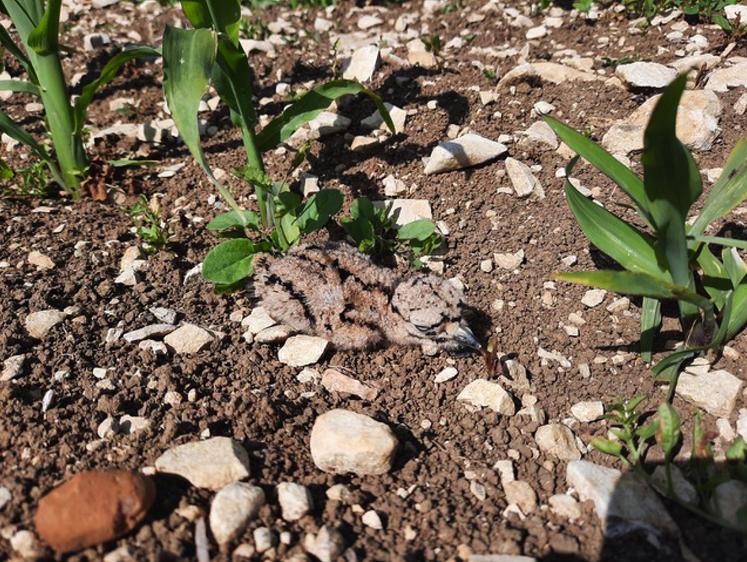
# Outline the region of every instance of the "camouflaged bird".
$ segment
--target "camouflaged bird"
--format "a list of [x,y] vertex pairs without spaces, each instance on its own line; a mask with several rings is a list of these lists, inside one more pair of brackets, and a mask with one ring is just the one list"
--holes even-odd
[[462,291],[451,282],[430,274],[417,273],[401,278],[392,270],[375,265],[368,257],[345,243],[301,244],[282,257],[264,256],[255,261],[255,291],[267,313],[274,319],[301,333],[316,335],[326,339],[338,349],[359,349],[375,347],[384,344],[435,346],[449,350],[467,347],[479,349],[480,345],[463,319],[464,305]]

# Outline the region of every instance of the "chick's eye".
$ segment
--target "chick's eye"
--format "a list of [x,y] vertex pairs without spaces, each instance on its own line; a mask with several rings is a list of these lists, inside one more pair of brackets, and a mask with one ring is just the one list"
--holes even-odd
[[435,334],[435,328],[431,326],[425,325],[416,325],[418,324],[414,325],[416,329],[422,333],[427,335],[431,335]]

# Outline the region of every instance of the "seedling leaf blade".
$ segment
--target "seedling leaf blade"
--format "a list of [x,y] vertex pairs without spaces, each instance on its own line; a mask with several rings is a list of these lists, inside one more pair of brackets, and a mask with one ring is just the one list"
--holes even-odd
[[432,221],[425,219],[420,219],[403,225],[398,231],[397,235],[400,240],[408,241],[410,240],[425,241],[435,232],[435,226]]
[[241,14],[241,8],[239,0],[182,0],[181,5],[182,9],[192,25],[196,28],[208,28],[213,27],[220,32],[228,35],[232,42],[238,42]]
[[661,446],[665,454],[668,459],[672,454],[681,437],[680,425],[681,427],[680,417],[670,403],[664,401],[658,409],[658,427],[656,435],[657,443]]
[[225,241],[213,248],[207,255],[203,263],[202,276],[217,285],[232,285],[251,275],[253,270],[253,260],[257,250],[252,242],[244,238],[238,238]]
[[59,23],[62,0],[47,0],[47,6],[42,17],[35,28],[31,32],[28,36],[26,42],[29,48],[33,49],[37,54],[42,56],[56,53],[58,49]]
[[54,179],[61,186],[65,185],[58,170],[56,163],[49,155],[44,147],[37,143],[35,139],[27,131],[17,124],[4,112],[0,110],[0,130],[15,140],[25,145],[41,160],[47,164]]
[[256,213],[250,210],[243,210],[239,213],[233,210],[228,212],[220,214],[210,221],[206,226],[207,229],[213,231],[222,231],[235,228],[241,228],[248,227],[259,231],[259,218]]
[[335,189],[323,189],[311,196],[304,205],[298,214],[296,220],[296,224],[302,232],[307,233],[318,230],[326,224],[332,216],[339,212],[343,204],[343,197],[341,192]]
[[0,80],[0,91],[9,91],[19,93],[30,93],[39,96],[40,94],[38,87],[33,83],[26,81],[9,79],[11,80]]
[[361,93],[369,97],[373,101],[390,130],[394,133],[395,129],[388,111],[379,97],[356,81],[346,80],[335,80],[317,87],[305,93],[279,116],[272,120],[257,136],[257,145],[260,151],[264,152],[275,148],[285,141],[302,126],[315,118],[333,102],[341,96]]
[[653,344],[655,337],[659,330],[662,321],[661,312],[661,302],[655,298],[645,297],[643,299],[641,314],[641,335],[640,339],[641,349],[641,357],[644,362],[651,363],[653,354]]
[[617,457],[619,457],[622,453],[623,445],[619,442],[614,440],[598,437],[594,437],[591,442],[591,446],[595,449],[603,453]]

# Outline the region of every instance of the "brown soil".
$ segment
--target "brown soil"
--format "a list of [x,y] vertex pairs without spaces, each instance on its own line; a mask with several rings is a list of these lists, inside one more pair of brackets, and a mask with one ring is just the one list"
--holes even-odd
[[[246,345],[240,325],[228,319],[233,311],[248,313],[254,303],[246,293],[218,296],[199,276],[183,279],[218,240],[203,225],[218,212],[207,180],[181,144],[149,145],[125,139],[98,146],[102,156],[124,158],[139,154],[162,161],[159,169],[137,169],[115,177],[110,195],[123,185],[159,199],[173,234],[171,247],[150,258],[138,284],[130,289],[114,283],[124,249],[136,243],[130,219],[115,202],[70,204],[66,199],[0,201],[3,242],[0,275],[0,360],[19,353],[30,354],[21,377],[0,385],[0,484],[11,490],[12,500],[0,512],[0,528],[30,529],[39,498],[59,483],[84,470],[96,468],[142,469],[169,447],[210,434],[238,438],[251,453],[253,483],[265,487],[269,499],[256,522],[232,546],[251,541],[251,529],[261,524],[292,535],[291,544],[275,548],[276,560],[302,551],[301,538],[326,523],[340,528],[359,560],[454,560],[468,553],[519,553],[545,560],[677,560],[677,545],[652,546],[642,534],[607,540],[591,505],[584,505],[584,518],[574,524],[542,508],[524,518],[502,514],[507,504],[494,463],[515,453],[517,478],[530,482],[543,506],[551,495],[566,491],[565,465],[538,452],[532,435],[538,424],[525,416],[503,417],[490,412],[470,413],[454,398],[469,381],[485,374],[480,356],[424,356],[419,349],[388,348],[370,352],[331,352],[318,367],[335,366],[383,389],[372,403],[334,395],[296,380],[297,370],[278,363],[275,346]],[[485,107],[471,85],[487,90],[496,84],[473,65],[468,47],[447,55],[438,70],[400,69],[384,64],[371,85],[389,102],[418,112],[408,118],[406,133],[368,150],[352,152],[343,134],[316,143],[306,170],[350,196],[384,197],[381,179],[390,173],[416,187],[411,197],[430,199],[435,219],[449,224],[446,276],[459,276],[478,315],[476,331],[483,337],[496,332],[501,350],[514,355],[530,371],[531,391],[551,421],[570,418],[570,407],[580,400],[612,401],[645,393],[653,409],[664,395],[637,354],[639,308],[613,316],[602,306],[587,310],[580,302],[584,289],[564,284],[546,288],[550,273],[562,268],[561,257],[577,255],[579,271],[606,263],[581,234],[568,209],[555,170],[566,162],[555,152],[524,152],[511,144],[509,155],[542,168],[537,174],[548,196],[543,200],[496,193],[498,187],[510,187],[502,160],[469,170],[424,177],[421,159],[445,137],[448,124],[464,126],[489,138],[526,129],[537,119],[529,111],[540,99],[554,104],[560,117],[600,139],[611,123],[631,113],[647,96],[607,86],[524,84]],[[368,414],[392,426],[403,444],[392,473],[379,477],[341,477],[320,473],[311,460],[307,441],[315,416],[337,406]],[[207,512],[212,495],[173,478],[156,476],[157,501],[145,523],[130,536],[65,558],[72,561],[97,560],[118,546],[129,545],[136,560],[186,560],[195,558],[194,525],[174,512],[177,507],[193,504]],[[532,45],[530,60],[547,59],[563,46],[598,57],[625,57],[631,44],[643,60],[668,61],[673,55],[658,53],[668,26],[630,37],[623,17],[605,12],[597,22],[574,21]],[[157,358],[127,342],[103,343],[108,329],[121,325],[127,331],[154,322],[151,306],[171,307],[185,320],[223,334],[195,356],[170,355]],[[307,38],[296,48],[279,48],[279,58],[252,57],[260,85],[256,97],[273,96],[278,71],[294,85],[331,76],[330,43],[324,33],[317,43]],[[130,66],[96,101],[89,120],[99,129],[122,118],[108,110],[109,99],[134,96],[140,104],[134,123],[162,114],[159,66],[149,63]],[[70,20],[85,30],[106,29],[118,43],[134,28],[148,41],[160,36],[163,25],[180,16],[176,7],[156,17],[143,17],[132,4],[122,4],[100,10],[85,10]],[[670,507],[689,549],[703,560],[745,560],[745,541]],[[477,34],[471,46],[524,46],[524,32],[492,16],[470,25],[459,10],[429,21],[445,43],[465,27]],[[719,167],[744,129],[745,120],[730,109],[742,91],[721,94],[723,132],[713,150],[695,155],[703,169]],[[221,130],[205,143],[212,165],[229,171],[243,162],[241,143],[224,110],[208,117]],[[273,486],[288,479],[310,487],[317,509],[296,523],[282,521]],[[40,342],[28,337],[22,321],[31,310],[72,307],[77,311]],[[150,429],[100,442],[95,431],[103,418],[125,414],[148,417]],[[527,255],[519,274],[480,271],[479,262],[495,253],[521,250]],[[281,14],[298,29],[312,29],[316,11],[288,12],[274,7],[260,14],[267,23]],[[588,167],[578,179],[611,195],[600,197],[617,213],[624,199]],[[355,31],[358,15],[352,2],[343,1],[332,16],[338,31]],[[370,102],[357,100],[340,110],[353,121],[350,133],[359,134],[359,121],[374,111]],[[722,32],[702,25],[686,34],[704,33],[716,54],[730,41]],[[571,370],[541,361],[537,348],[559,351],[575,364]],[[386,529],[377,531],[361,524],[358,505],[381,513]],[[53,270],[39,271],[25,261],[30,250],[39,250],[57,263]],[[608,431],[604,421],[573,427],[584,443]],[[348,485],[353,497],[348,503],[327,500],[325,490],[339,481]],[[578,338],[567,337],[561,326],[576,311],[587,321]],[[385,30],[391,27],[399,14],[422,9],[418,1],[387,8]],[[284,172],[293,156],[270,154],[267,167],[277,175]],[[460,371],[457,378],[436,386],[433,376],[450,363]],[[717,366],[747,379],[741,360],[722,358]],[[92,368],[110,368],[111,390],[97,387]],[[17,94],[4,106],[17,118],[30,99]],[[488,498],[482,502],[471,493],[467,473],[485,486]],[[157,170],[179,162],[187,164],[172,178],[157,178]],[[184,400],[175,407],[163,402],[166,391],[177,391]],[[40,402],[47,389],[54,389],[53,405],[43,414]],[[515,57],[498,62],[499,78],[518,63]],[[68,33],[64,42],[82,48],[82,31]],[[71,74],[84,68],[81,53],[67,62]],[[740,354],[747,353],[744,333],[730,344]],[[613,466],[611,459],[590,451],[584,458]],[[7,540],[0,539],[0,558],[14,556]],[[277,96],[262,112],[278,113],[283,101]],[[689,421],[692,407],[676,399],[677,408]],[[591,364],[591,378],[583,378],[576,365]],[[681,340],[681,334],[670,330],[660,342]],[[134,20],[135,26],[117,25],[118,14]],[[17,165],[23,151],[16,149],[7,159]],[[438,110],[426,110],[426,101],[438,99]],[[62,369],[70,374],[58,382],[52,375]],[[214,561],[231,558],[213,548]],[[32,212],[39,204],[53,208],[47,213]],[[600,36],[610,37],[609,46],[599,47]],[[732,54],[747,56],[742,42]],[[482,3],[466,0],[475,13]]]

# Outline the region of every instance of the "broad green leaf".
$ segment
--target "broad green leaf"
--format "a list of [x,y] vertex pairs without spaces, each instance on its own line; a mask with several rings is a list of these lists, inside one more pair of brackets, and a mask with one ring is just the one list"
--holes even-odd
[[334,215],[342,209],[343,201],[343,196],[341,192],[335,189],[323,189],[311,196],[299,212],[296,219],[296,224],[302,232],[307,233],[315,231],[323,227],[329,220]]
[[353,218],[365,218],[371,220],[376,216],[376,210],[372,202],[366,197],[358,197],[351,203],[350,213]]
[[6,161],[0,158],[0,180],[8,180],[14,177],[15,174],[12,168],[8,165]]
[[697,294],[684,287],[669,283],[643,273],[635,273],[627,271],[618,271],[600,270],[602,271],[578,272],[562,272],[552,274],[554,280],[567,281],[583,285],[596,287],[623,294],[643,296],[655,299],[668,299],[688,302],[705,310],[711,309],[712,305],[708,299]]
[[110,82],[114,79],[122,66],[131,60],[138,58],[156,58],[162,54],[156,49],[145,46],[139,46],[125,49],[112,57],[108,61],[97,78],[92,82],[83,87],[80,96],[75,103],[74,110],[75,128],[77,135],[82,131],[85,123],[86,112],[97,90]]
[[56,162],[51,158],[44,147],[37,143],[33,137],[27,131],[17,124],[4,112],[0,110],[0,130],[15,140],[25,145],[41,160],[48,166],[53,177],[61,186],[65,185],[58,170]]
[[654,339],[660,328],[662,319],[661,314],[661,302],[655,298],[645,297],[643,299],[640,324],[641,324],[641,334],[640,338],[641,350],[641,357],[644,362],[650,363],[652,360]]
[[233,43],[238,44],[238,38],[241,15],[241,8],[239,0],[182,0],[181,5],[182,9],[192,25],[197,28],[210,28],[228,35]]
[[632,272],[645,273],[665,281],[672,281],[667,272],[660,266],[654,246],[653,241],[646,235],[608,211],[582,195],[570,183],[566,181],[565,192],[569,206],[582,230],[594,246],[609,256],[626,269]]
[[233,122],[242,129],[242,133],[247,150],[248,162],[250,166],[262,169],[261,161],[255,161],[253,155],[255,150],[254,127],[257,121],[252,98],[252,71],[246,55],[241,47],[224,38],[220,38],[218,42],[218,48],[216,60],[217,66],[216,70],[213,74],[213,80],[216,90],[223,101],[230,109]]
[[747,196],[747,138],[743,138],[736,145],[729,155],[719,178],[710,191],[706,199],[701,212],[696,219],[689,231],[690,235],[695,236],[702,235],[709,224],[722,217],[741,204]]
[[39,55],[47,55],[57,53],[58,49],[59,23],[62,0],[47,0],[46,5],[46,9],[39,23],[29,35],[26,41],[27,45]]
[[361,93],[369,97],[374,103],[392,133],[396,132],[391,118],[381,99],[358,82],[349,80],[335,80],[317,87],[307,92],[285,110],[282,114],[271,121],[257,136],[257,145],[260,151],[264,152],[275,148],[286,140],[302,126],[315,118],[333,102],[341,96]]
[[343,228],[356,244],[358,250],[364,253],[375,246],[375,233],[373,225],[369,220],[363,217],[341,219],[340,223]]
[[617,457],[621,455],[622,451],[622,444],[617,441],[599,437],[594,437],[591,442],[591,446],[600,452]]
[[259,230],[259,219],[256,213],[250,210],[243,210],[240,214],[233,210],[228,212],[220,214],[210,221],[206,226],[207,230],[217,231],[221,231],[234,228],[240,228],[249,227],[255,230]]
[[[618,185],[631,199],[635,205],[639,214],[649,226],[654,226],[648,210],[648,203],[644,189],[643,181],[631,170],[600,146],[590,139],[554,118],[549,116],[544,116],[545,121],[565,144]],[[565,169],[568,175],[573,166],[569,166]]]
[[649,423],[645,425],[641,426],[637,428],[635,433],[644,441],[654,437],[659,427],[658,420],[654,420]]
[[684,287],[692,287],[693,283],[689,262],[685,221],[690,207],[698,198],[702,191],[698,170],[689,152],[677,138],[675,131],[678,105],[686,84],[687,76],[683,73],[665,89],[655,107],[644,133],[644,148],[641,160],[644,168],[644,186],[656,232],[656,244],[665,258],[673,281]]
[[667,458],[669,458],[673,452],[681,437],[681,433],[680,429],[681,425],[680,417],[674,408],[668,402],[664,402],[658,409],[658,416],[659,426],[656,436],[657,442],[662,448]]
[[430,237],[435,231],[435,226],[432,221],[425,219],[420,219],[404,225],[399,229],[397,235],[400,240],[413,240],[424,241]]
[[39,96],[40,95],[39,88],[33,83],[26,81],[9,79],[11,80],[0,80],[0,91],[7,91],[29,93]]
[[243,238],[238,238],[225,241],[213,248],[204,259],[202,273],[204,278],[218,285],[232,285],[251,275],[253,268],[252,262],[256,252],[256,248],[252,242]]

